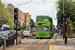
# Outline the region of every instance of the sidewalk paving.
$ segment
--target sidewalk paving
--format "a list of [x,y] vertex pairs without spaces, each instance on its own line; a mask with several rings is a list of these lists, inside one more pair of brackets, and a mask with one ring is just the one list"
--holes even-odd
[[0,50],[3,50],[3,47],[0,47]]
[[75,50],[75,46],[71,46],[59,45],[50,45],[50,46],[49,50]]
[[26,48],[32,44],[33,43],[23,43],[21,44],[15,45],[7,47],[6,50],[25,50],[25,48]]
[[49,46],[49,50],[75,50],[75,38],[68,38],[67,40],[67,44],[65,46],[65,41],[63,40],[55,41],[59,43],[58,44],[54,44],[56,45],[52,44]]
[[[60,41],[55,41],[55,39],[50,39],[49,43],[51,43],[49,48],[49,50],[75,50],[75,38],[68,38],[67,44],[66,45],[64,45],[64,40],[62,41],[60,40]],[[6,47],[6,50],[24,50],[33,43],[22,43],[17,45],[13,45],[13,46]],[[3,50],[3,47],[0,47],[0,50]],[[53,41],[54,43],[52,43]],[[56,43],[56,44],[55,44]],[[71,49],[72,48],[72,49]]]
[[[33,43],[21,43],[23,44],[13,45],[12,45],[8,47],[6,47],[6,50],[25,50],[25,48],[26,48],[32,44]],[[0,47],[0,50],[3,50],[3,47]]]

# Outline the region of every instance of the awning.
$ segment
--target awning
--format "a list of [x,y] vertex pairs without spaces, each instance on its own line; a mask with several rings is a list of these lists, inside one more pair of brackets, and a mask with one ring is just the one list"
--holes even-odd
[[6,24],[6,22],[8,22],[5,18],[1,17],[0,18],[0,24]]

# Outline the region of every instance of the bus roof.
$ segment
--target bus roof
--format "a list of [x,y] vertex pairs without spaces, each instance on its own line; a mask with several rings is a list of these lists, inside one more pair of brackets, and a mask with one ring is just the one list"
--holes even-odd
[[0,24],[1,25],[5,27],[11,27],[9,25],[3,24],[4,25]]
[[6,27],[11,27],[7,25],[6,25],[2,25]]
[[53,18],[47,15],[38,15],[35,17],[48,17]]

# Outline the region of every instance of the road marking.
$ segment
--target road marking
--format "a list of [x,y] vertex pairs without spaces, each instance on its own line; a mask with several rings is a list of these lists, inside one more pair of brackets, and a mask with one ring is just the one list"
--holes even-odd
[[52,46],[51,44],[49,50],[51,50],[51,46]]

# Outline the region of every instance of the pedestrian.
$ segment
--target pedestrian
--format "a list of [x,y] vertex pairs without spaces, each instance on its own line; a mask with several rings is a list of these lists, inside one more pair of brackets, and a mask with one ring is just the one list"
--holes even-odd
[[61,30],[59,30],[59,36],[61,34]]
[[63,35],[62,30],[60,35],[62,36]]

